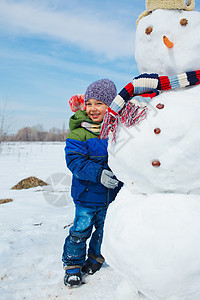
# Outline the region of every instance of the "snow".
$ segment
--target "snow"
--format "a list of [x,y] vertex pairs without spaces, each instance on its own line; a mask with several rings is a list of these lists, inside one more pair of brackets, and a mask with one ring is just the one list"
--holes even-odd
[[[108,264],[121,274],[121,282],[117,290],[119,299],[135,300],[139,290],[145,299],[156,300],[200,300],[200,294],[200,244],[199,240],[200,226],[200,139],[199,131],[200,125],[200,86],[195,86],[182,89],[166,91],[154,98],[150,103],[147,118],[137,125],[131,128],[119,126],[116,141],[109,140],[109,164],[116,177],[123,181],[125,185],[109,208],[106,220],[103,248]],[[139,21],[136,33],[136,58],[140,72],[155,73],[162,75],[172,75],[187,71],[200,70],[200,13],[172,10],[156,10]],[[163,36],[167,36],[175,46],[169,49],[163,42]],[[180,21],[185,17],[189,23],[185,26],[181,26]],[[151,34],[147,35],[144,30],[151,26],[153,30]],[[156,167],[151,164],[155,161],[159,161],[161,165]],[[165,104],[163,109],[156,108],[159,103]],[[155,134],[154,129],[161,129],[160,134]]]
[[[200,13],[196,11],[163,10],[162,10],[158,9],[151,14],[141,19],[136,30],[135,51],[135,56],[140,73],[158,73],[161,75],[170,75],[199,69],[198,67],[200,59],[200,50],[199,52],[200,44]],[[163,42],[163,37],[164,35],[174,44],[174,48],[168,49]],[[181,26],[180,20],[184,18],[188,19],[188,24],[185,26]],[[152,27],[153,31],[148,36],[145,32],[147,27]]]
[[[200,138],[199,134],[200,122],[199,114],[200,110],[200,86],[193,87],[184,89],[184,92],[180,90],[166,92],[154,98],[151,102],[147,118],[137,125],[126,129],[122,128],[118,135],[117,143],[113,143],[109,145],[109,151],[114,154],[109,156],[109,164],[112,170],[121,181],[125,182],[127,187],[131,192],[136,193],[168,192],[187,193],[200,193],[200,170],[198,167],[200,164]],[[159,160],[162,165],[157,168],[152,166],[153,160]],[[156,108],[158,102],[165,105],[164,109],[160,110]],[[161,133],[157,134],[153,133],[155,128],[160,128]],[[118,139],[124,141],[124,146],[120,143],[118,144]]]
[[[168,194],[134,195],[124,188],[116,199],[110,206],[106,220],[103,251],[108,263],[116,270],[120,270],[128,282],[130,282],[130,291],[126,299],[132,299],[131,296],[139,290],[150,299],[170,299],[170,297],[175,296],[179,299],[200,299],[200,291],[199,287],[200,275],[200,259],[199,255],[200,247],[199,237],[200,231],[200,205],[199,196],[195,195]],[[124,288],[123,282],[120,288]]]
[[[0,296],[1,300],[7,300],[38,299],[42,300],[51,299],[91,300],[96,299],[115,299],[114,292],[119,282],[119,276],[106,263],[101,270],[92,276],[88,276],[83,280],[87,283],[78,288],[71,290],[64,286],[63,282],[64,272],[61,259],[64,241],[74,217],[74,206],[69,194],[69,190],[71,175],[66,167],[64,157],[64,143],[3,143],[0,156],[0,164],[1,168],[0,177],[0,199],[11,198],[15,201],[9,203],[0,205]],[[11,190],[11,188],[21,180],[30,176],[35,176],[45,181],[51,180],[51,189],[40,187],[24,190]],[[60,202],[61,195],[65,197]]]

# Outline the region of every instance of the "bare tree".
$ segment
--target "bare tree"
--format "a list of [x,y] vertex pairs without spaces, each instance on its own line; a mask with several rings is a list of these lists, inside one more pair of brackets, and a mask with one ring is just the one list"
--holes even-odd
[[4,133],[4,129],[5,117],[6,106],[6,102],[5,101],[2,111],[0,111],[0,143],[2,142]]
[[1,147],[1,143],[6,139],[6,137],[8,134],[11,124],[12,124],[10,115],[7,111],[7,99],[6,99],[3,104],[2,109],[0,106],[0,145]]
[[16,140],[19,141],[31,141],[32,139],[32,131],[30,127],[26,127],[24,128],[19,130],[17,134],[16,135]]

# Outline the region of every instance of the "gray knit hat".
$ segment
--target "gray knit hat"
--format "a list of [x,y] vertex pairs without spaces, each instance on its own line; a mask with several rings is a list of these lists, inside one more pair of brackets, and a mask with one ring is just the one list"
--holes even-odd
[[114,82],[108,79],[100,79],[102,80],[98,80],[89,85],[86,91],[85,96],[85,102],[92,98],[101,101],[107,105],[110,106],[110,105],[117,94],[117,90],[115,85]]

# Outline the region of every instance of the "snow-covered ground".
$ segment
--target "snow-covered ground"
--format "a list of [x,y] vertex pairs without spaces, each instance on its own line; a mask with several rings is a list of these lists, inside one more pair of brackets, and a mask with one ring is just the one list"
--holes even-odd
[[[64,272],[62,268],[62,263],[61,259],[64,240],[68,233],[69,228],[73,221],[74,213],[74,206],[69,194],[71,175],[65,166],[64,153],[64,143],[16,143],[3,143],[0,155],[0,199],[11,198],[15,201],[0,206],[0,299],[5,300],[40,299],[38,300],[51,299],[92,300],[97,299],[112,300],[116,299],[115,291],[121,280],[112,268],[105,264],[101,270],[92,276],[87,276],[85,279],[86,284],[76,289],[69,289],[63,285],[63,280]],[[13,186],[23,179],[33,175],[45,181],[51,182],[51,190],[40,187],[34,188],[27,190],[10,190]]]

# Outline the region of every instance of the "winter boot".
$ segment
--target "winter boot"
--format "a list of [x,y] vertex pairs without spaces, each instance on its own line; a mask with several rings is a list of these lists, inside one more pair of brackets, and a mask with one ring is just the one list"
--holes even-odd
[[81,268],[79,267],[75,268],[71,268],[70,270],[70,265],[69,267],[65,272],[64,280],[64,284],[69,287],[77,287],[81,285],[82,283],[82,279]]
[[103,257],[104,256],[99,257],[93,256],[95,255],[88,254],[88,258],[85,263],[82,269],[82,273],[83,272],[89,275],[93,275],[96,271],[100,270],[101,267],[105,260]]

